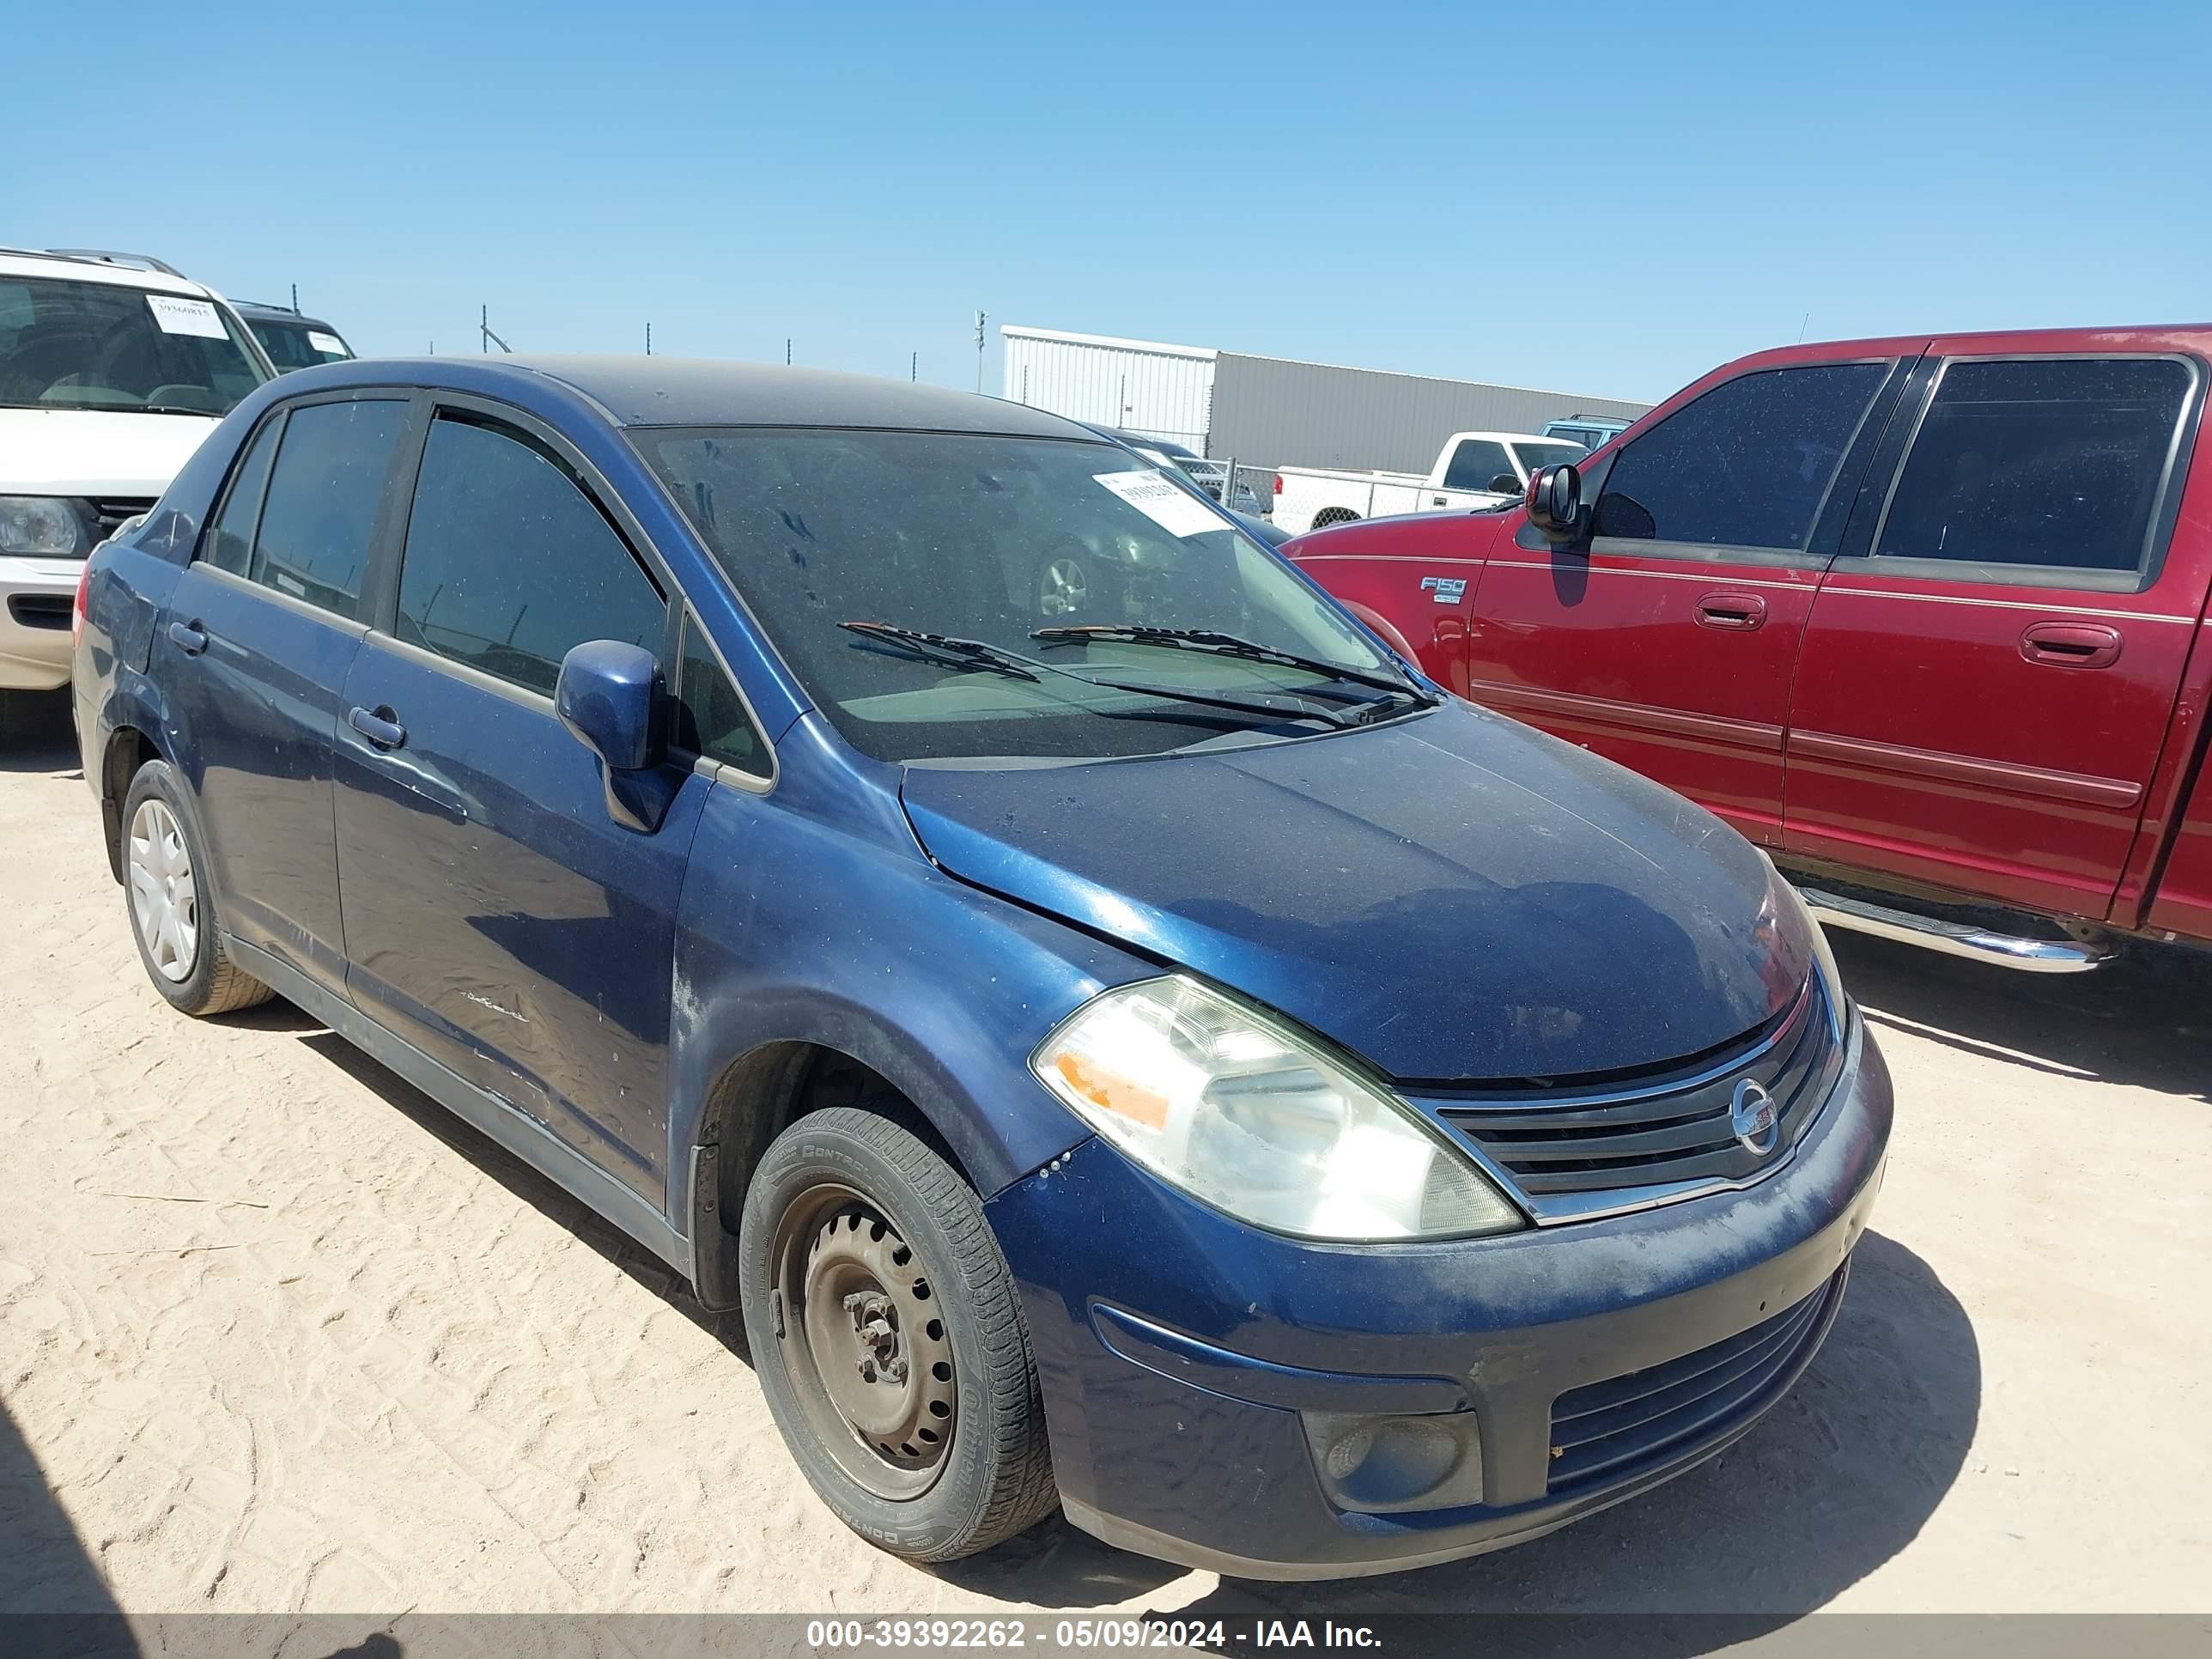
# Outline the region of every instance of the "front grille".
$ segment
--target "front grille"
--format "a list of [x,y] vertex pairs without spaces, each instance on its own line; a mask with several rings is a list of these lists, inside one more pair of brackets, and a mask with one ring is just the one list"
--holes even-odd
[[1630,1477],[1640,1465],[1657,1464],[1766,1407],[1804,1361],[1842,1294],[1844,1275],[1840,1273],[1820,1290],[1733,1337],[1662,1364],[1571,1390],[1555,1399],[1552,1416],[1549,1493],[1560,1494]]
[[152,511],[156,498],[118,497],[93,498],[90,502],[101,537],[106,538],[130,517]]
[[[1816,975],[1784,1012],[1723,1049],[1656,1073],[1589,1086],[1519,1087],[1429,1098],[1424,1103],[1443,1125],[1471,1142],[1516,1186],[1542,1219],[1603,1210],[1608,1200],[1638,1189],[1747,1182],[1774,1168],[1806,1129],[1834,1081],[1844,1058],[1835,1024]],[[1736,1091],[1747,1079],[1765,1090],[1778,1116],[1778,1134],[1764,1152],[1740,1140],[1730,1115]]]

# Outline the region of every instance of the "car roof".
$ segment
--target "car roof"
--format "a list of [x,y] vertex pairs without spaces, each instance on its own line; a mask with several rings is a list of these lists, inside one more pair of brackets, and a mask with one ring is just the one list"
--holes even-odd
[[461,389],[501,379],[554,380],[588,398],[619,426],[757,425],[878,428],[1097,440],[1097,434],[1077,422],[1006,400],[883,378],[780,365],[666,357],[520,355],[398,361],[370,359],[305,371],[335,384],[378,380]]
[[95,259],[38,250],[0,247],[0,275],[86,282],[196,298],[214,298],[210,289],[179,275],[139,269]]
[[233,308],[241,316],[250,320],[282,322],[334,333],[337,331],[331,324],[319,318],[297,312],[288,307],[247,301],[232,301]]

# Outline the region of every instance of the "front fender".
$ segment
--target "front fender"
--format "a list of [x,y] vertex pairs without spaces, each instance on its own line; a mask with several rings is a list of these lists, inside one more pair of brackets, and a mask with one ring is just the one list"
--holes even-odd
[[775,1043],[811,1042],[860,1060],[899,1089],[944,1139],[985,1197],[997,1192],[1083,1139],[1089,1131],[1028,1073],[1027,1057],[1056,1024],[1099,990],[1159,971],[1151,961],[958,882],[930,863],[900,823],[903,845],[876,826],[826,821],[725,784],[706,803],[686,879],[676,951],[668,1128],[672,1222],[690,1231],[690,1198],[681,1184],[717,1084],[733,1064]]

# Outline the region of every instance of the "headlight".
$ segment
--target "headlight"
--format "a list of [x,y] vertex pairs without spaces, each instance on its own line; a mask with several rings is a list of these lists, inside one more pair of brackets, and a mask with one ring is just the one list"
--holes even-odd
[[0,496],[0,554],[72,557],[83,550],[83,524],[73,503],[64,499],[24,496]]
[[1770,858],[1770,888],[1765,907],[1779,927],[1786,917],[1804,937],[1814,960],[1815,971],[1820,975],[1832,1022],[1838,1034],[1844,1029],[1848,1003],[1833,946],[1820,922],[1811,913],[1796,888],[1772,864]]
[[1355,1076],[1275,1018],[1178,975],[1115,988],[1094,998],[1050,1036],[1030,1060],[1037,1078],[1097,1130],[1170,1183],[1241,1219],[1273,1230],[1315,1239],[1378,1240],[1503,1232],[1524,1225],[1523,1218],[1466,1158],[1384,1091]]

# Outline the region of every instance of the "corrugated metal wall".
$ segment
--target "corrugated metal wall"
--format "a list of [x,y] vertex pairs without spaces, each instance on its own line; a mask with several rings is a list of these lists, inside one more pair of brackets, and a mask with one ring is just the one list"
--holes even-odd
[[1651,407],[1647,404],[1224,353],[1217,357],[1208,455],[1269,465],[1337,466],[1425,473],[1449,434],[1470,428],[1536,433],[1546,421],[1580,414],[1634,417]]
[[1129,428],[1185,444],[1204,454],[1217,354],[1208,349],[1073,335],[1009,326],[1003,327],[1006,398],[1096,424]]

